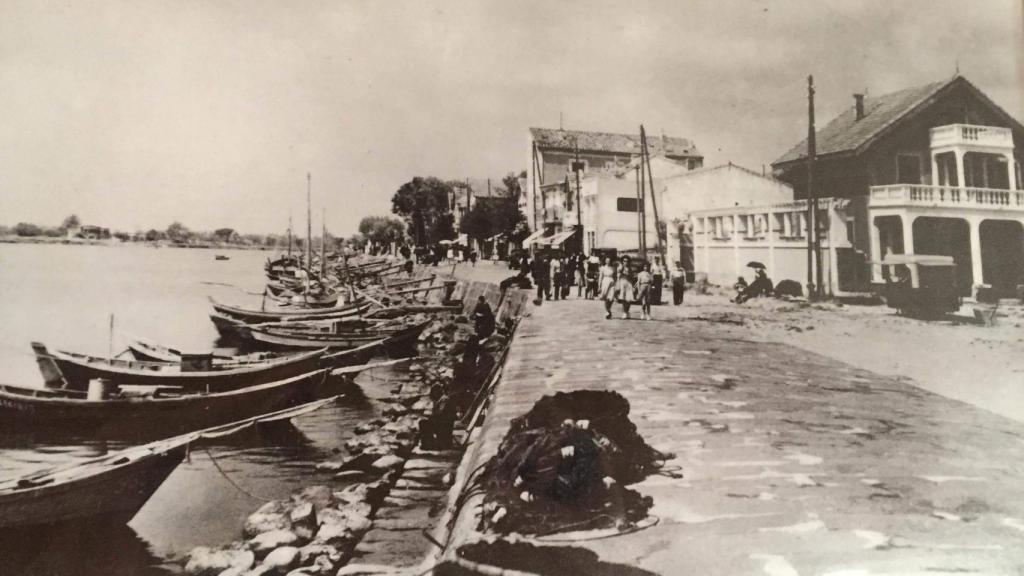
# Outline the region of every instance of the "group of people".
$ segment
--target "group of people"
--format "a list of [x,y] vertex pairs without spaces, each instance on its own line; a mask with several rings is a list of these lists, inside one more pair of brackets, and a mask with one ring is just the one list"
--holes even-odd
[[[631,261],[627,256],[619,259],[605,258],[603,262],[597,255],[586,256],[578,253],[564,256],[556,254],[537,254],[532,260],[523,256],[518,263],[518,275],[502,282],[502,288],[517,285],[521,287],[531,278],[536,288],[536,302],[565,299],[570,295],[572,286],[576,286],[576,298],[599,299],[605,302],[606,318],[612,318],[612,306],[617,302],[622,306],[622,319],[630,319],[630,306],[639,302],[644,320],[652,319],[651,306],[661,303],[666,274],[660,258],[655,257],[653,261]],[[683,303],[686,276],[681,264],[677,262],[670,274],[674,305]]]

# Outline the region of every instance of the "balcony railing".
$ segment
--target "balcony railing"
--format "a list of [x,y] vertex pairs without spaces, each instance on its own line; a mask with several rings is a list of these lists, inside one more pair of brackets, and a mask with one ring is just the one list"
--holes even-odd
[[870,205],[874,207],[897,206],[928,206],[974,208],[1008,210],[1024,210],[1024,191],[1016,191],[999,189],[900,184],[895,185],[871,187]]
[[1002,147],[1013,148],[1012,131],[1007,128],[960,124],[953,124],[930,129],[931,148],[948,146],[967,145]]

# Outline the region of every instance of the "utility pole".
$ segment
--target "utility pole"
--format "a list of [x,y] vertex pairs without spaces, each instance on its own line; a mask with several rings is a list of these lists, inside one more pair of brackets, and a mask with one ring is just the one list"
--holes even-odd
[[815,283],[815,277],[814,267],[816,263],[820,266],[820,260],[817,255],[816,199],[814,188],[814,167],[816,152],[816,135],[814,113],[814,96],[813,75],[808,75],[808,126],[807,149],[807,188],[806,207],[807,249],[807,278],[808,298],[816,299],[819,289],[819,285]]
[[581,213],[581,207],[582,201],[580,177],[580,172],[584,169],[579,157],[578,139],[575,143],[575,160],[573,164],[573,169],[576,175],[576,194],[577,216],[577,228],[579,232],[579,239],[580,253],[584,253],[584,234]]
[[650,160],[649,150],[643,125],[641,125],[640,129],[642,144],[642,153],[646,163],[648,176],[650,187],[651,199],[655,223],[656,233],[656,247],[658,255],[661,258],[663,266],[665,261],[665,255],[661,237],[660,225],[660,221],[657,208],[656,197]]
[[638,241],[638,251],[643,243],[643,237],[641,217],[640,209],[641,203],[641,184],[640,165],[638,165],[634,168],[636,179],[636,199],[637,203],[636,205]]
[[538,231],[537,222],[537,191],[538,185],[537,181],[540,176],[539,164],[536,141],[534,141],[532,148],[532,168],[534,176],[532,181],[533,226],[533,232]]
[[645,180],[646,176],[646,167],[641,153],[640,170],[640,200],[638,208],[640,212],[641,234],[640,254],[642,259],[646,261],[647,256],[646,253],[647,249],[646,240],[646,184]]

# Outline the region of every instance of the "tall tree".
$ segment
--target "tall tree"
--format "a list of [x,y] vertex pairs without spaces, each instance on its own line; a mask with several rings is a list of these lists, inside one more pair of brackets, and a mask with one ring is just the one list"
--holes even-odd
[[432,244],[441,240],[451,239],[455,236],[453,224],[454,220],[451,211],[451,197],[453,190],[451,184],[434,177],[416,177],[401,186],[392,198],[392,212],[402,218],[406,223],[408,231],[414,242],[420,245]]
[[383,216],[369,216],[363,218],[360,222],[358,229],[360,234],[376,244],[387,244],[391,242],[398,241],[403,238],[406,226],[402,221],[395,218]]

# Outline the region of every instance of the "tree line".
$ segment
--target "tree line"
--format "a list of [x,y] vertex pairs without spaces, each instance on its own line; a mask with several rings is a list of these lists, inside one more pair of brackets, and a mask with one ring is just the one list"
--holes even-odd
[[[64,219],[60,226],[48,227],[22,221],[12,227],[0,225],[0,236],[15,236],[25,238],[60,238],[69,236],[87,239],[107,239],[112,238],[125,242],[168,242],[180,245],[201,245],[224,244],[272,248],[288,246],[287,235],[277,234],[241,234],[232,228],[226,227],[210,231],[194,231],[180,222],[174,222],[165,229],[152,229],[131,233],[119,230],[111,231],[107,228],[83,226],[79,217],[73,214]],[[300,248],[304,246],[304,238],[292,238],[293,247]]]
[[383,245],[406,242],[422,246],[432,245],[444,240],[454,240],[460,232],[480,241],[502,234],[511,242],[518,243],[530,233],[525,217],[518,209],[519,198],[522,193],[518,179],[525,174],[508,173],[502,180],[494,194],[484,197],[476,195],[469,210],[463,214],[456,229],[456,209],[467,193],[473,194],[467,183],[456,180],[445,180],[435,177],[415,177],[398,188],[392,197],[392,213],[398,218],[385,216],[370,216],[362,219],[359,226],[359,241]]

